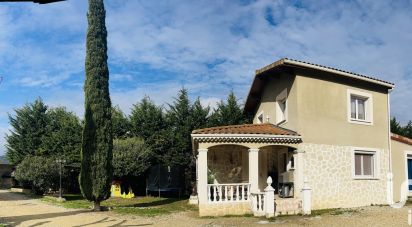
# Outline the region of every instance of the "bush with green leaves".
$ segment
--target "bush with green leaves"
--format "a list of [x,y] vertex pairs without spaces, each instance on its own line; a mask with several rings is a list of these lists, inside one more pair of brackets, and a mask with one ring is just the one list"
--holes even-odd
[[114,177],[134,176],[138,176],[142,174],[149,168],[151,164],[149,159],[151,154],[150,149],[144,142],[142,138],[133,137],[133,138],[119,139],[113,140],[113,159]]
[[15,174],[15,178],[25,187],[31,187],[33,192],[40,195],[45,193],[50,189],[57,190],[59,186],[59,165],[54,159],[46,157],[38,156],[28,156],[17,166]]

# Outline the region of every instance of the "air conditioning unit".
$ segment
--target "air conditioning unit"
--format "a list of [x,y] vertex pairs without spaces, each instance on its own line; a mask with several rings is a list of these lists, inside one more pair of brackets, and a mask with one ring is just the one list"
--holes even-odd
[[278,179],[279,183],[290,183],[294,182],[294,171],[288,171],[286,172],[285,172],[281,174],[280,174]]
[[294,183],[293,185],[294,179],[294,171],[288,171],[281,174],[280,174],[278,179],[279,181],[279,197],[284,198],[293,197],[294,189]]

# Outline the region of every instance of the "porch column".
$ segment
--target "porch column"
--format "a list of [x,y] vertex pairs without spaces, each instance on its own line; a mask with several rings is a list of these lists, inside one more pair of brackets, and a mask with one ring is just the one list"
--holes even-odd
[[296,157],[295,162],[295,175],[294,180],[295,188],[294,193],[295,191],[295,197],[301,198],[301,191],[303,187],[304,181],[304,151],[300,149],[295,150],[296,154],[294,156]]
[[206,204],[208,199],[207,188],[208,174],[207,159],[207,155],[208,149],[198,149],[198,185],[197,189],[198,193],[199,204]]
[[250,191],[253,193],[254,192],[258,192],[259,190],[259,149],[249,149],[249,182],[251,185]]

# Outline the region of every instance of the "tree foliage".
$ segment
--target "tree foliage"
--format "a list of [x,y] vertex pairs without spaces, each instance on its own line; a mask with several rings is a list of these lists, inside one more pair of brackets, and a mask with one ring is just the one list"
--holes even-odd
[[133,106],[131,114],[130,119],[132,126],[132,135],[143,138],[146,141],[151,141],[153,136],[160,131],[165,128],[165,121],[163,112],[162,107],[156,106],[152,100],[148,97],[144,97],[141,101]]
[[94,202],[94,210],[100,210],[100,201],[107,199],[110,195],[110,186],[112,179],[113,170],[112,163],[112,149],[113,148],[111,114],[112,111],[109,93],[109,72],[107,62],[107,32],[105,24],[105,12],[103,0],[89,0],[88,21],[88,27],[86,45],[86,61],[85,65],[86,77],[84,89],[85,91],[85,120],[83,134],[81,160],[80,186],[83,196],[87,199]]
[[151,165],[150,160],[150,150],[143,140],[139,138],[135,137],[134,138],[118,139],[114,140],[113,147],[113,160],[114,176],[119,178],[125,176],[138,176],[144,173]]
[[113,138],[116,139],[123,139],[131,136],[131,124],[128,118],[122,111],[119,107],[120,106],[114,106],[116,107],[112,107],[112,124]]
[[6,137],[6,155],[11,164],[19,164],[26,156],[33,155],[42,155],[44,151],[41,149],[43,137],[47,134],[47,126],[49,123],[49,119],[46,112],[48,108],[40,98],[29,104],[27,104],[21,108],[15,110],[15,115],[9,115],[9,119],[12,129]]
[[40,156],[28,156],[17,166],[15,174],[15,178],[26,187],[31,187],[33,192],[40,195],[44,194],[48,189],[52,189],[56,190],[59,186],[59,167],[55,160],[51,158]]
[[410,138],[412,138],[412,121],[409,121],[406,125],[402,126],[397,120],[394,116],[393,118],[391,118],[390,124],[391,128],[391,132],[396,134]]
[[233,92],[234,91],[231,91],[228,96],[226,102],[220,101],[222,102],[218,103],[217,108],[212,115],[210,119],[211,126],[237,125],[240,124],[248,123],[249,121],[245,116],[243,113],[242,108]]
[[80,122],[77,116],[73,113],[68,111],[62,107],[58,107],[60,108],[50,109],[47,114],[49,118],[49,123],[47,127],[47,132],[43,139],[41,147],[42,153],[57,158],[64,158],[68,164],[80,162],[81,138],[82,138],[81,131],[82,127]]

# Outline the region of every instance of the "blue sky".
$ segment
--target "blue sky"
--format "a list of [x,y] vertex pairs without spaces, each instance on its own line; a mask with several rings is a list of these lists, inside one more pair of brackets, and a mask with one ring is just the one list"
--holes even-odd
[[[119,106],[128,114],[132,105],[148,94],[158,104],[168,103],[182,86],[188,88],[192,97],[200,96],[203,103],[214,106],[216,101],[226,96],[231,89],[240,98],[245,98],[253,78],[254,70],[283,57],[307,61],[381,78],[395,83],[396,87],[391,96],[392,114],[404,122],[412,119],[412,107],[410,103],[412,79],[412,5],[410,1],[301,1],[228,1],[166,1],[106,0],[108,37],[111,97],[114,104]],[[87,0],[69,0],[64,2],[47,5],[27,3],[0,3],[0,74],[3,78],[0,88],[0,154],[5,153],[3,136],[9,129],[7,113],[12,113],[14,109],[41,96],[49,106],[66,106],[80,116],[83,116],[83,92],[85,43]]]

